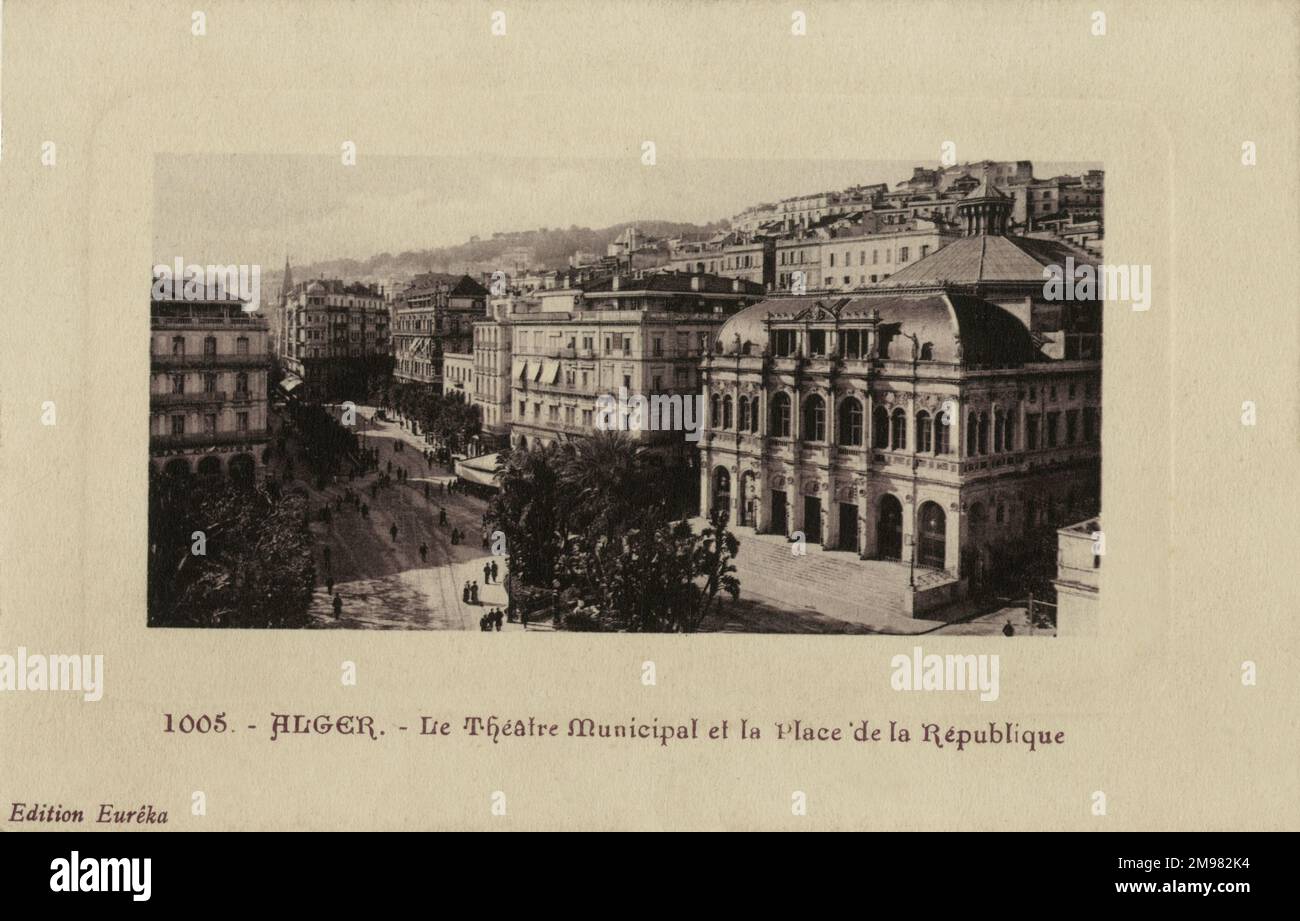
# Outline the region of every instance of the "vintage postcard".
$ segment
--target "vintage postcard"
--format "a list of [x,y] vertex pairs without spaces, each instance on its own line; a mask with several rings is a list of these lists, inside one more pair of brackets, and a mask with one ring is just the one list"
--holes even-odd
[[1297,13],[1295,4],[677,2],[48,4],[7,0],[0,21],[0,175],[6,332],[0,379],[0,831],[680,830],[1272,831],[1298,826],[1295,531],[1300,326],[1286,270],[1299,244]]

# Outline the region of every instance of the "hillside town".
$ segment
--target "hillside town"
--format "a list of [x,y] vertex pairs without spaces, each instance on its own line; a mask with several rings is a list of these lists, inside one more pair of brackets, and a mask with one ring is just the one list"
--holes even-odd
[[[574,251],[564,266],[536,264],[535,253],[504,238],[500,257],[456,272],[429,271],[406,278],[299,277],[287,259],[277,290],[255,310],[218,292],[151,299],[151,625],[527,630],[1076,634],[1094,630],[1099,575],[1102,301],[1053,299],[1044,289],[1050,267],[1096,265],[1102,260],[1104,175],[1100,169],[1042,179],[1027,160],[913,168],[910,178],[751,204],[711,234],[658,237],[628,224],[602,253]],[[246,528],[245,546],[194,564],[190,538],[217,516]],[[643,562],[659,553],[691,563],[665,575]]]

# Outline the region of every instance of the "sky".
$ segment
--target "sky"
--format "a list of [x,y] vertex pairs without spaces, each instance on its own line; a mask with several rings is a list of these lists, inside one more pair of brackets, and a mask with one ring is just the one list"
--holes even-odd
[[[287,256],[296,265],[337,258],[365,259],[373,255],[453,245],[500,232],[575,225],[596,228],[634,220],[666,220],[705,223],[730,217],[752,204],[859,184],[900,182],[925,163],[854,160],[715,160],[674,158],[672,163],[643,166],[639,158],[578,159],[363,157],[350,167],[334,157],[243,155],[161,155],[155,160],[154,262],[171,264],[179,255],[186,263],[262,265],[266,271],[281,269]],[[1038,177],[1079,172],[1096,164],[1034,164]]]

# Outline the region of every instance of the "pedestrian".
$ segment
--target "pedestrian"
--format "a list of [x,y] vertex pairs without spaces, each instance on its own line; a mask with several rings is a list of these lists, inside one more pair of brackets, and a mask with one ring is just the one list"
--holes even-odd
[[341,597],[338,593],[335,593],[333,599],[333,608],[334,616],[337,621],[341,616],[343,604]]
[[498,633],[502,630],[503,622],[502,612],[498,609],[494,611],[494,618],[495,628]]
[[422,542],[419,548],[419,551],[422,562],[427,562],[427,557],[428,549],[427,544]]
[[330,562],[331,558],[331,549],[328,545],[323,548],[323,560],[325,565],[328,566]]
[[491,561],[490,568],[491,580],[495,582],[498,578],[498,565],[495,559]]
[[484,530],[481,536],[481,547],[484,551],[489,549],[489,539],[488,532]]
[[361,506],[361,513],[363,518],[368,518],[368,514],[369,508],[368,504],[363,502]]
[[327,596],[333,594],[333,589],[334,581],[331,575],[326,577]]
[[462,599],[464,603],[468,604],[470,597],[470,588],[469,583],[470,582],[466,581],[463,588],[462,595]]
[[393,541],[395,544],[397,537],[398,533],[398,529],[395,523],[390,527],[390,534]]
[[491,580],[491,568],[489,563],[485,563],[483,567],[484,579],[485,584],[490,584]]
[[430,498],[430,487],[428,482],[426,481],[424,485],[424,496],[427,502]]
[[476,605],[479,604],[479,587],[477,581],[471,583],[470,593],[471,591],[471,602]]
[[526,610],[521,610],[520,617],[521,623],[524,629],[527,630],[528,622],[528,615]]

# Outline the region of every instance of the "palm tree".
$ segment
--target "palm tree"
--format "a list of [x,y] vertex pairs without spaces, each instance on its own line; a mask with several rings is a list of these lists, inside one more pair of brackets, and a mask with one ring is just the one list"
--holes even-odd
[[590,436],[565,444],[560,460],[560,481],[570,498],[575,529],[589,530],[611,537],[640,511],[655,506],[663,498],[658,467],[653,464],[642,446],[621,431],[597,431]]
[[563,551],[568,534],[568,516],[570,505],[565,499],[558,475],[558,447],[548,446],[529,451],[517,451],[499,461],[498,476],[499,489],[488,511],[492,523],[505,534],[510,573],[527,584],[549,587],[555,576],[556,563]]

